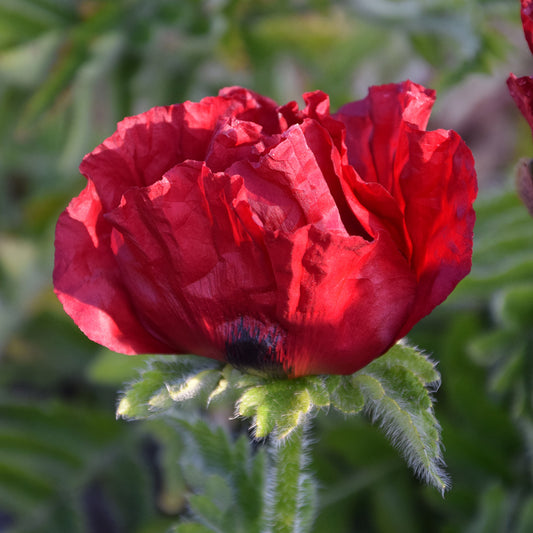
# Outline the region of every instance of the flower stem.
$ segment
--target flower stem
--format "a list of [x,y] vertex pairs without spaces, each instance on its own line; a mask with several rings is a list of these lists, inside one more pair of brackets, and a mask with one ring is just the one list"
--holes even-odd
[[307,461],[307,450],[309,442],[306,436],[306,423],[299,425],[289,436],[280,441],[272,442],[272,455],[274,474],[268,489],[271,500],[270,516],[271,531],[278,533],[303,533],[310,530],[314,517],[316,493],[316,487],[313,477],[306,471]]

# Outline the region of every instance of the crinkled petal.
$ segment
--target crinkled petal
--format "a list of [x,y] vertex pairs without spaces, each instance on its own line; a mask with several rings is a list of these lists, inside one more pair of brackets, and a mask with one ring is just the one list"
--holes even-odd
[[329,96],[325,93],[321,91],[316,91],[308,93],[304,93],[303,98],[307,106],[303,111],[303,116],[317,120],[329,133],[334,144],[337,149],[343,163],[348,163],[347,150],[345,142],[345,126],[342,121],[337,120],[330,115],[330,105]]
[[[243,177],[251,208],[267,230],[274,231],[290,232],[300,227],[311,223],[328,230],[346,233],[346,229],[319,162],[332,155],[331,141],[327,142],[327,133],[316,121],[307,121],[303,125],[295,124],[282,135],[281,141],[255,163],[250,161],[238,161],[226,170],[228,174],[239,175]],[[316,142],[314,135],[322,136],[322,142]],[[312,150],[308,143],[314,144],[317,151]]]
[[416,281],[405,258],[400,254],[386,233],[380,234],[371,244],[359,236],[346,236],[323,232],[312,226],[306,226],[289,235],[285,234],[272,235],[266,240],[278,287],[277,312],[280,324],[288,331],[285,364],[293,375],[328,373],[351,374],[387,350],[397,339],[397,334],[410,313],[415,294]]
[[346,200],[352,211],[366,232],[373,237],[385,230],[390,235],[396,246],[406,258],[410,258],[412,249],[411,240],[408,234],[403,214],[396,199],[379,182],[368,182],[362,179],[352,166],[343,167],[344,177],[341,183]]
[[423,130],[426,126],[435,97],[435,92],[409,81],[398,84],[391,84],[371,87],[365,99],[344,105],[333,117],[346,125],[346,145],[348,149],[348,160],[362,178],[369,182],[378,182],[396,197],[395,185],[393,181],[393,170],[397,162],[395,161],[398,142],[406,123],[414,125]]
[[269,135],[281,133],[280,118],[278,111],[278,105],[271,99],[260,94],[238,86],[222,88],[219,92],[219,98],[223,98],[236,102],[241,102],[241,107],[232,111],[233,115],[239,120],[253,122],[261,125],[263,129],[263,134]]
[[56,228],[54,282],[55,291],[66,312],[89,338],[115,351],[128,354],[147,353],[170,353],[171,349],[151,336],[146,330],[136,313],[127,290],[121,279],[121,275],[109,245],[111,228],[103,218],[101,202],[91,181],[78,197],[74,198],[60,217]]
[[221,124],[214,134],[206,157],[206,165],[214,172],[223,171],[234,162],[242,160],[257,161],[262,154],[270,147],[278,142],[280,135],[264,135],[262,126],[254,122],[244,121],[231,117],[228,121]]
[[[314,156],[336,206],[343,224],[348,234],[362,236],[369,239],[369,235],[350,204],[350,199],[345,192],[350,189],[346,184],[345,166],[343,163],[348,160],[342,157],[346,150],[342,139],[344,130],[344,126],[339,122],[332,119],[329,120],[329,126],[326,130],[323,120],[319,123],[315,120],[306,119],[301,126],[302,131],[305,137],[305,141]],[[337,142],[334,140],[337,135]]]
[[222,90],[218,97],[207,97],[199,102],[191,102],[163,107],[155,107],[144,113],[126,118],[118,124],[115,133],[84,158],[80,166],[80,171],[94,182],[99,195],[102,200],[105,211],[109,211],[117,206],[125,190],[134,186],[148,186],[160,179],[167,170],[187,159],[204,161],[209,150],[212,136],[218,124],[227,120],[231,117],[257,122],[267,131],[279,132],[279,121],[276,104],[267,98],[242,88],[233,87]]
[[261,242],[256,242],[239,218],[233,205],[242,187],[242,179],[213,173],[201,162],[187,161],[167,172],[163,179],[146,188],[132,189],[126,192],[120,206],[105,217],[114,226],[113,245],[121,271],[123,282],[131,295],[133,303],[152,333],[179,353],[190,352],[219,359],[224,359],[226,339],[220,338],[219,325],[244,315],[269,316],[275,300],[275,285],[268,260]]
[[399,176],[399,184],[406,202],[405,209],[405,223],[413,245],[411,266],[417,277],[417,297],[410,318],[401,333],[406,334],[412,326],[448,296],[462,278],[470,272],[475,217],[473,203],[477,193],[477,185],[473,157],[467,146],[455,132],[441,130],[424,132],[413,129],[405,136],[399,150],[407,161]]

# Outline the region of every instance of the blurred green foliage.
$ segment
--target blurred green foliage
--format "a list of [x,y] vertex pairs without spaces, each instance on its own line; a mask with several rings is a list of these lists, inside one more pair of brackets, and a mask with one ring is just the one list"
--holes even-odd
[[[117,120],[151,107],[215,94],[221,86],[241,84],[283,102],[299,98],[304,90],[322,89],[331,95],[333,108],[365,95],[367,85],[410,78],[439,90],[439,97],[456,94],[448,110],[467,110],[462,102],[473,102],[467,85],[475,72],[488,85],[494,82],[502,87],[497,101],[513,127],[501,129],[501,140],[519,131],[499,163],[502,174],[490,188],[482,174],[473,271],[448,301],[415,328],[410,339],[435,355],[443,381],[436,405],[454,488],[445,498],[418,483],[380,433],[361,418],[331,414],[316,419],[313,467],[322,488],[315,531],[357,532],[524,533],[533,530],[532,302],[533,290],[533,222],[508,185],[512,164],[530,143],[529,134],[505,92],[506,61],[522,53],[512,43],[522,43],[517,0],[115,0],[0,0],[0,531],[10,533],[68,532],[153,533],[167,530],[187,508],[203,502],[190,494],[216,489],[218,481],[194,474],[185,462],[193,444],[184,442],[181,427],[156,420],[130,424],[113,420],[117,391],[144,360],[113,354],[87,341],[63,312],[51,289],[54,225],[59,213],[85,184],[76,169],[83,155],[113,132]],[[223,437],[213,430],[222,444],[238,430],[226,412],[212,416],[226,426]],[[481,128],[462,123],[472,141],[484,136]]]

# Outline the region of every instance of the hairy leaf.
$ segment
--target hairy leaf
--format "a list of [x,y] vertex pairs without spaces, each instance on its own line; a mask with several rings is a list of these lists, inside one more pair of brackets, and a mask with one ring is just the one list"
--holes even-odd
[[427,386],[436,381],[437,374],[426,369],[428,362],[424,356],[413,348],[404,347],[402,351],[411,350],[411,358],[420,360],[416,363],[408,366],[425,368],[425,372],[417,374],[402,364],[404,352],[398,359],[398,350],[394,351],[390,357],[381,358],[354,375],[353,382],[361,391],[365,399],[365,410],[374,422],[378,423],[392,442],[400,451],[417,475],[443,492],[449,487],[449,479],[445,472],[441,449],[440,428],[433,411],[431,398]]

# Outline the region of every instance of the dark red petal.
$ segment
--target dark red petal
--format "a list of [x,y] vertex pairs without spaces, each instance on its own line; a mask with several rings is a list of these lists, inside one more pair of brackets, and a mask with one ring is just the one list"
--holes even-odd
[[508,78],[507,83],[510,93],[518,107],[530,126],[533,133],[533,77],[523,77],[517,78],[513,73]]
[[321,145],[313,140],[314,148],[324,153],[314,153],[307,142],[312,136],[311,129],[323,129],[317,122],[302,125],[296,124],[287,130],[282,136],[281,142],[272,148],[255,163],[248,161],[240,161],[228,168],[227,173],[242,176],[248,195],[248,200],[253,211],[259,218],[266,229],[272,231],[293,232],[296,228],[312,223],[326,230],[346,232],[339,211],[317,159],[331,156],[332,150],[331,142],[324,141]]
[[105,217],[114,225],[114,245],[123,280],[139,313],[154,333],[178,353],[189,352],[220,359],[224,358],[227,339],[223,336],[225,324],[245,315],[268,316],[274,304],[275,288],[269,262],[261,242],[257,243],[237,215],[233,205],[242,188],[242,179],[212,173],[203,163],[188,161],[169,170],[163,179],[148,188],[127,190],[120,206]]
[[347,104],[332,116],[346,125],[346,144],[348,151],[348,160],[364,181],[371,182],[378,182],[395,196],[393,189],[393,174],[397,145],[405,124],[410,123],[423,130],[426,126],[435,97],[435,92],[409,81],[398,84],[393,84],[371,87],[368,95],[365,99]]
[[477,193],[477,185],[473,157],[467,146],[455,132],[442,130],[424,132],[413,129],[404,138],[398,150],[406,163],[399,176],[399,186],[406,201],[404,212],[406,225],[413,247],[411,266],[418,279],[417,295],[413,311],[402,332],[406,334],[413,325],[447,297],[461,279],[470,271],[471,263],[473,231],[475,215],[472,205]]
[[321,373],[351,374],[386,351],[398,337],[399,332],[411,309],[415,291],[415,280],[407,262],[386,233],[380,234],[371,244],[360,237],[348,237],[333,233],[322,232],[313,226],[306,226],[289,235],[285,234],[272,235],[266,240],[278,286],[277,315],[282,328],[288,332],[285,354],[285,365],[294,376]]
[[102,206],[91,181],[78,197],[73,199],[66,210],[60,217],[56,229],[54,283],[55,291],[65,310],[80,328],[90,339],[118,352],[129,354],[144,353],[170,353],[171,349],[158,341],[149,334],[139,320],[132,306],[128,293],[122,283],[120,273],[109,245],[109,239],[111,228],[102,217]]
[[533,53],[533,0],[521,0],[521,18],[524,32],[526,40],[532,53]]

